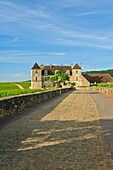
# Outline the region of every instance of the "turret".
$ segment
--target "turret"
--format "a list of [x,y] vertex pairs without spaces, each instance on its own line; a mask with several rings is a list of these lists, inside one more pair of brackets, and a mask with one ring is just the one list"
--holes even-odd
[[29,88],[34,89],[42,88],[42,71],[38,64],[36,63],[35,63],[31,70],[31,87]]
[[76,84],[76,86],[80,86],[81,84],[81,70],[82,70],[80,66],[77,64],[76,63],[74,67],[73,65],[72,72],[73,82],[77,83]]

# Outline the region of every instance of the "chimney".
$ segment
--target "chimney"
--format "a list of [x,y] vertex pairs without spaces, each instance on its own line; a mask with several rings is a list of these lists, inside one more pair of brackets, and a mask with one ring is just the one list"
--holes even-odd
[[71,64],[71,68],[73,69],[73,64]]
[[50,64],[50,68],[51,67],[54,65]]

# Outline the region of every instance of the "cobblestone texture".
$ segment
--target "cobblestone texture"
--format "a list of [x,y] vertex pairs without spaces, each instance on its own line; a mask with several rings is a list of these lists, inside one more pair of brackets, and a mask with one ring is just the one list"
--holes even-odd
[[77,92],[69,93],[69,95],[65,94],[41,104],[36,107],[31,109],[28,115],[26,112],[25,116],[21,116],[16,120],[8,124],[0,129],[0,170],[113,170],[113,162],[107,145],[104,139],[102,129],[99,123],[99,119],[96,108],[95,104],[90,96],[87,91],[79,91]]

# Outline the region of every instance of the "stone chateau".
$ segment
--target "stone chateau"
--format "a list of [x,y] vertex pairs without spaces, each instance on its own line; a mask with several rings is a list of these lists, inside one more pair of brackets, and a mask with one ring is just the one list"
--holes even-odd
[[91,83],[99,83],[103,82],[104,83],[109,82],[113,82],[113,78],[108,74],[83,74],[82,71],[81,73],[82,69],[78,64],[67,66],[62,65],[58,66],[52,65],[52,64],[48,66],[40,65],[40,66],[36,63],[35,63],[31,70],[31,87],[29,88],[34,89],[46,87],[52,87],[52,82],[50,80],[46,81],[46,77],[48,76],[52,76],[59,70],[63,72],[68,74],[70,78],[70,82],[74,82],[75,83],[77,87],[86,86],[90,86]]

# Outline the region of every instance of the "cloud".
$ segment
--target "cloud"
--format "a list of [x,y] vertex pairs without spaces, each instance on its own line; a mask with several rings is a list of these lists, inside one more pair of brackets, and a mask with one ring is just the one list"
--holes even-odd
[[0,62],[15,63],[32,63],[33,61],[35,62],[36,60],[40,62],[41,64],[41,60],[45,60],[46,63],[47,59],[47,58],[51,60],[55,58],[57,58],[58,59],[67,55],[65,52],[38,52],[22,51],[0,51]]
[[90,39],[99,40],[103,39],[107,39],[111,36],[106,36],[104,35],[102,36],[89,33],[86,34],[82,32],[73,31],[61,30],[62,35],[65,35],[63,36],[71,38],[75,39],[73,38],[86,39]]
[[82,13],[74,14],[74,16],[78,17],[81,16],[79,17],[83,16],[86,16],[93,15],[97,13],[96,11],[89,11],[91,12],[86,12]]
[[9,7],[10,9],[14,9],[22,12],[21,15],[24,14],[28,14],[34,16],[47,18],[50,17],[47,13],[46,14],[44,10],[41,6],[40,8],[38,5],[36,10],[29,8],[24,5],[22,5],[18,3],[19,4],[8,2],[10,1],[0,1],[0,4],[5,7]]
[[12,55],[17,55],[21,56],[22,54],[22,56],[27,55],[52,55],[63,56],[67,54],[64,52],[35,52],[21,51],[23,52],[17,51],[0,51],[0,54],[4,55],[2,54],[7,55],[5,54]]

